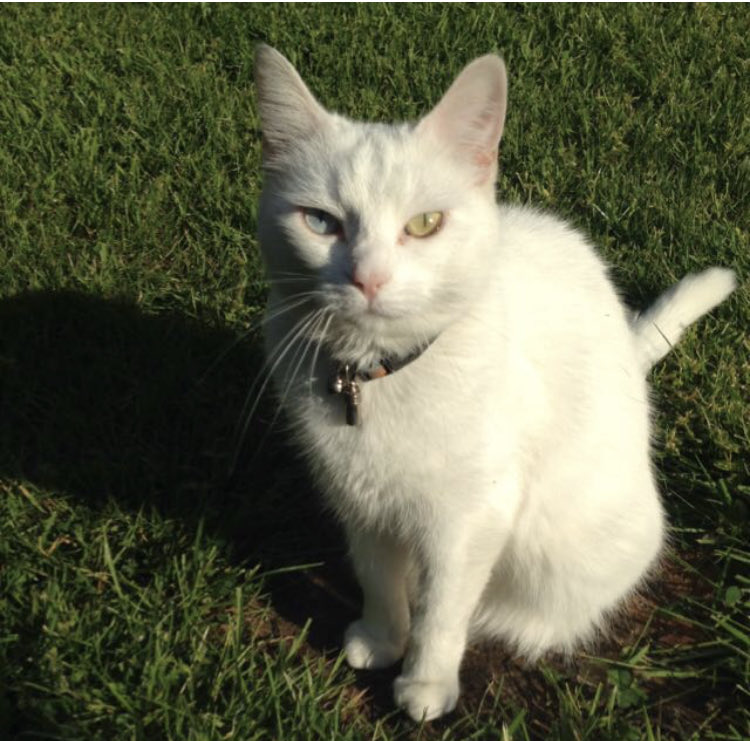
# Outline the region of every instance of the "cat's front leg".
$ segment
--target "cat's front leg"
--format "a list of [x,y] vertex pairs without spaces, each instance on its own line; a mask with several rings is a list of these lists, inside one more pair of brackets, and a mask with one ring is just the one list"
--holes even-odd
[[401,659],[405,651],[409,629],[409,611],[407,589],[408,556],[404,547],[391,537],[369,531],[349,530],[348,535],[352,560],[358,580],[362,589],[364,601],[362,617],[347,627],[344,640],[347,662],[355,669],[388,667]]
[[504,542],[503,528],[485,522],[480,527],[459,529],[454,527],[446,528],[439,534],[434,532],[431,544],[424,556],[424,575],[419,606],[413,621],[408,652],[404,662],[402,673],[394,683],[395,702],[417,721],[437,718],[455,707],[459,694],[459,670],[467,640],[470,622]]

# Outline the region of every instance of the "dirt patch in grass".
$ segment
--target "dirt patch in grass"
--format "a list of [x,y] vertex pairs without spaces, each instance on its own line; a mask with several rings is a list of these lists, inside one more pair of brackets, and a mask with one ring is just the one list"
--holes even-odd
[[[595,646],[570,658],[550,656],[535,666],[513,656],[501,643],[485,643],[468,647],[461,670],[462,694],[456,713],[413,732],[422,739],[439,738],[462,715],[481,721],[491,716],[508,721],[525,708],[525,725],[534,738],[544,739],[561,730],[561,705],[568,704],[565,712],[575,714],[595,703],[603,713],[610,702],[619,706],[618,722],[631,715],[642,720],[645,707],[653,728],[660,728],[664,737],[683,737],[694,733],[708,717],[715,717],[732,699],[689,668],[692,654],[710,650],[712,635],[696,621],[678,616],[675,606],[691,599],[710,604],[714,589],[704,575],[711,566],[683,554],[668,554],[645,588],[631,597],[612,621],[608,631]],[[309,631],[303,652],[334,659],[340,650],[342,633],[349,622],[358,616],[360,595],[342,549],[338,556],[304,571],[269,578],[272,608],[267,614],[263,633],[268,640],[293,640],[310,618]],[[360,716],[372,722],[394,712],[391,684],[399,672],[398,666],[389,669],[356,673],[351,702]]]

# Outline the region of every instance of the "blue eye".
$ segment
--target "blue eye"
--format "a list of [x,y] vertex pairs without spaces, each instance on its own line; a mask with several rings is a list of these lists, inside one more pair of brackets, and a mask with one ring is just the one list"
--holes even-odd
[[323,210],[312,208],[303,208],[302,212],[304,220],[308,228],[317,235],[330,235],[335,234],[341,231],[341,224],[338,219]]

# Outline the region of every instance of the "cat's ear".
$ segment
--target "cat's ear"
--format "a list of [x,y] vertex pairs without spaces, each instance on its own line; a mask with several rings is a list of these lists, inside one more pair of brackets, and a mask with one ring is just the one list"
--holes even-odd
[[327,125],[329,115],[313,96],[292,64],[280,52],[263,43],[256,45],[255,56],[255,79],[263,136],[263,154],[266,162],[287,150],[296,143],[309,137]]
[[504,62],[496,55],[486,55],[475,60],[465,67],[433,110],[418,123],[418,131],[429,133],[448,147],[452,148],[459,157],[473,164],[477,170],[477,183],[494,183],[497,170],[498,145],[502,134],[505,117],[507,98],[507,78]]

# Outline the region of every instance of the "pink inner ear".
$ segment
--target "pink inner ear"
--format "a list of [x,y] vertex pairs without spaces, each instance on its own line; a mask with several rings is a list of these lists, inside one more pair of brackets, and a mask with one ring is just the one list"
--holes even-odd
[[506,77],[504,63],[497,56],[487,55],[476,60],[465,68],[434,109],[419,123],[422,130],[430,131],[454,152],[456,157],[476,166],[480,171],[477,178],[478,185],[485,183],[495,175],[498,146],[503,128],[506,104]]

